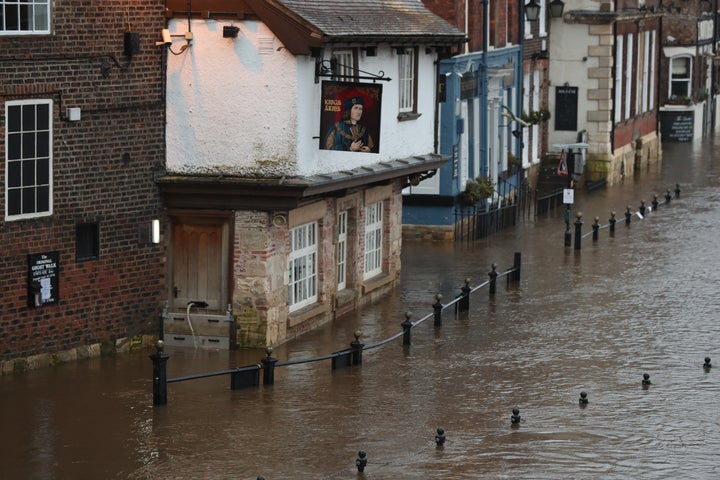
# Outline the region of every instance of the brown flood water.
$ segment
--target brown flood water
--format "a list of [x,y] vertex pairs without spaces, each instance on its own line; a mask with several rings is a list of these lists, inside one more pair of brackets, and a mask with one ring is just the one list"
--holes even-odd
[[[405,311],[412,311],[414,321],[431,312],[435,293],[443,293],[446,302],[458,295],[466,276],[473,286],[485,281],[492,262],[502,271],[512,265],[514,252],[522,252],[522,280],[507,289],[503,278],[493,299],[485,287],[472,295],[469,315],[454,316],[452,309],[444,310],[442,328],[434,328],[431,319],[412,329],[412,346],[403,348],[401,339],[364,352],[362,367],[332,371],[329,360],[277,368],[274,385],[231,392],[227,376],[169,384],[167,406],[152,407],[151,363],[146,352],[91,360],[0,378],[0,479],[255,479],[261,474],[267,479],[549,479],[568,478],[637,479],[720,478],[720,350],[720,255],[720,164],[712,144],[668,144],[662,167],[612,189],[577,195],[573,211],[583,211],[586,234],[595,215],[604,225],[614,209],[620,218],[614,238],[603,228],[597,242],[584,238],[581,252],[564,246],[562,210],[471,245],[404,244],[402,284],[388,299],[276,349],[274,355],[281,361],[324,355],[346,348],[359,328],[367,345],[400,332]],[[220,352],[169,348],[168,377],[175,377],[258,363],[263,351]],[[682,196],[626,227],[622,215],[626,205],[636,206],[680,182]],[[368,464],[363,475],[354,467],[359,449],[367,452]],[[445,428],[447,440],[442,449],[434,444],[437,427]],[[519,426],[511,427],[510,416],[516,406],[523,418]],[[707,372],[701,367],[705,356],[713,357],[717,366]],[[578,402],[580,391],[588,392],[589,404],[582,409]],[[642,374],[648,372],[653,385],[641,387]]]

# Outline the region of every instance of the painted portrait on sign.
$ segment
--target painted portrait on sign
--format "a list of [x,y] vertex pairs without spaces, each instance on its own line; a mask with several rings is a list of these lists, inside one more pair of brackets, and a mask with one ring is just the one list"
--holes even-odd
[[322,95],[319,149],[368,153],[379,153],[380,120],[382,91],[382,85],[339,82],[322,82]]

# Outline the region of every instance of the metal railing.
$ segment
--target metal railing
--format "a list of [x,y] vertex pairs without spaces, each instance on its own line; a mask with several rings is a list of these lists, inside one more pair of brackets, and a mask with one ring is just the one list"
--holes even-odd
[[506,277],[507,284],[520,281],[521,265],[521,252],[514,255],[513,266],[502,272],[498,272],[496,264],[492,264],[487,280],[473,287],[470,286],[470,279],[466,278],[460,294],[451,301],[443,305],[441,293],[436,294],[432,312],[413,322],[409,311],[405,315],[405,319],[401,324],[402,330],[392,336],[368,345],[363,344],[360,339],[362,334],[358,330],[354,334],[355,338],[349,348],[325,355],[281,362],[272,357],[273,347],[266,348],[266,356],[257,364],[210,372],[189,375],[172,378],[167,378],[167,362],[170,355],[165,353],[162,339],[156,342],[156,352],[149,356],[153,364],[153,405],[167,405],[167,384],[225,375],[229,375],[231,391],[260,385],[260,371],[263,371],[263,385],[274,385],[274,372],[276,368],[321,361],[331,360],[331,370],[362,365],[362,351],[378,348],[402,337],[404,347],[412,344],[412,329],[432,318],[435,327],[440,327],[442,323],[443,311],[455,306],[455,313],[469,312],[471,295],[486,286],[491,297],[495,296],[498,278]]

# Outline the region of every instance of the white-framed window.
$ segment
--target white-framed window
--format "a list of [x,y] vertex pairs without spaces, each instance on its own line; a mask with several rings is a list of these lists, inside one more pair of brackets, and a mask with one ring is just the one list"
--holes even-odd
[[653,110],[655,106],[654,102],[655,98],[655,70],[656,42],[656,30],[652,30],[650,43],[651,47],[650,52],[650,63],[649,86],[649,101],[648,106],[649,110]]
[[50,0],[0,0],[0,35],[45,34],[50,33],[50,8],[51,4]]
[[338,214],[337,233],[337,287],[338,291],[342,290],[346,288],[347,266],[346,262],[347,260],[347,211],[343,211]]
[[37,100],[10,101],[6,103],[5,115],[6,121],[5,155],[6,167],[5,196],[5,220],[14,220],[52,215],[52,121],[53,101],[47,99]]
[[690,97],[691,76],[692,66],[692,58],[688,55],[684,55],[680,56],[671,57],[670,64],[670,86],[669,97]]
[[634,36],[631,32],[627,37],[626,59],[625,80],[625,96],[624,111],[625,119],[629,119],[631,115],[632,81],[633,73],[633,58]]
[[615,123],[619,123],[622,119],[622,103],[623,93],[622,88],[623,80],[624,50],[624,36],[617,36],[616,41],[615,77],[614,88],[614,119]]
[[398,74],[399,104],[398,108],[400,113],[411,113],[416,112],[416,51],[412,48],[398,49],[398,66],[399,70]]
[[332,55],[334,64],[333,73],[337,80],[348,82],[353,81],[356,74],[354,67],[354,54],[352,49],[344,49],[342,50],[334,50]]
[[378,202],[365,207],[365,236],[364,267],[364,279],[370,278],[382,273],[382,254],[383,232],[383,202]]
[[288,262],[289,279],[288,288],[288,295],[289,311],[294,311],[311,304],[317,302],[317,222],[313,222],[290,229],[290,252]]

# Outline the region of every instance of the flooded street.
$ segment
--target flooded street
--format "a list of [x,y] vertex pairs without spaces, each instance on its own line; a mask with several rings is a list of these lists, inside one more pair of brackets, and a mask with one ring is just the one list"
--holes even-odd
[[[598,241],[585,237],[580,251],[564,246],[562,209],[470,245],[404,244],[402,285],[386,300],[277,348],[273,354],[280,362],[323,355],[347,348],[357,329],[368,346],[398,333],[407,310],[415,321],[431,312],[437,292],[448,302],[458,295],[467,276],[472,287],[486,281],[492,262],[502,271],[512,266],[514,252],[522,252],[522,281],[507,288],[503,277],[493,298],[484,287],[471,296],[469,314],[455,317],[453,309],[444,310],[442,328],[428,320],[412,329],[412,346],[402,347],[402,338],[364,352],[362,366],[332,371],[328,360],[276,368],[275,384],[231,391],[228,375],[168,384],[168,405],[153,407],[150,351],[89,360],[0,378],[0,477],[10,479],[257,479],[448,479],[549,479],[568,478],[637,479],[720,478],[720,419],[717,414],[720,394],[720,256],[720,162],[711,140],[703,144],[665,144],[663,166],[625,184],[589,193],[577,192],[573,213],[583,212],[583,233],[589,233],[595,215],[604,226],[615,210],[618,220],[614,237],[601,228]],[[170,378],[259,363],[264,351],[213,351],[169,348],[168,374]],[[623,214],[628,204],[635,212],[643,199],[649,206],[655,193],[663,203],[665,191],[679,183],[682,195],[626,227]],[[367,452],[368,465],[360,475],[354,464],[360,450]],[[435,445],[436,428],[443,427],[447,440],[442,449]],[[512,408],[520,409],[521,424],[511,425]],[[579,406],[580,391],[587,391],[589,404]],[[703,370],[704,357],[711,357],[716,367]],[[650,374],[651,386],[641,385],[644,372]]]

